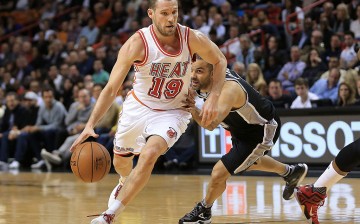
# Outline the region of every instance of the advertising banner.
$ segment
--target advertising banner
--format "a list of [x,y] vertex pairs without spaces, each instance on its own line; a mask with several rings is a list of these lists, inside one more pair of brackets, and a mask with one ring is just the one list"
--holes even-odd
[[[313,116],[281,116],[282,126],[280,132],[280,136],[269,155],[282,162],[294,163],[299,162],[316,163],[320,164],[327,163],[335,157],[341,148],[360,137],[360,116],[356,115],[328,115],[326,116],[317,115]],[[210,131],[200,128],[199,133],[199,153],[200,162],[216,162],[224,154],[231,149],[231,136],[229,132],[219,127],[214,130]]]

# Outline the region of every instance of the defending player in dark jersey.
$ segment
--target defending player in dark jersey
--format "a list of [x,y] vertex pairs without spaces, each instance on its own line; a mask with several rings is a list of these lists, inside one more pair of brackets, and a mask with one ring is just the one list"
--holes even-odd
[[[307,170],[306,164],[299,164],[292,166],[281,163],[266,155],[271,149],[278,138],[280,127],[280,120],[273,105],[269,100],[262,96],[237,74],[227,69],[225,82],[219,97],[218,106],[219,113],[217,118],[209,125],[203,127],[207,129],[212,130],[220,125],[231,132],[233,148],[217,162],[213,169],[210,182],[207,189],[206,197],[200,202],[195,207],[192,211],[179,220],[179,224],[188,223],[211,223],[211,207],[213,203],[224,191],[226,187],[226,181],[232,174],[241,173],[247,170],[258,170],[276,173],[283,177],[286,182],[286,186],[283,193],[283,198],[289,200],[293,195],[294,189],[299,182],[306,176]],[[197,123],[201,124],[200,110],[195,107],[194,95],[197,93],[199,97],[206,99],[213,83],[212,75],[213,75],[212,65],[198,57],[192,65],[192,87],[197,92],[191,91],[185,103],[184,107],[190,112]]]

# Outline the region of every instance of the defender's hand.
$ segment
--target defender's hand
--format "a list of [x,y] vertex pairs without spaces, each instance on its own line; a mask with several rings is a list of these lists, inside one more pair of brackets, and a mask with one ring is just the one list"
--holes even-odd
[[209,126],[212,122],[214,120],[217,118],[219,112],[218,109],[218,96],[214,95],[211,92],[209,96],[207,99],[204,104],[200,113],[200,115],[202,118],[202,122],[201,126]]

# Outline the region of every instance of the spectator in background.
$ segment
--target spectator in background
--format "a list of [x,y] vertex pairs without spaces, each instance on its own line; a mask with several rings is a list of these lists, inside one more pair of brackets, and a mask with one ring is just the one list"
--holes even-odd
[[344,69],[348,69],[353,67],[357,62],[357,55],[354,49],[355,43],[354,37],[354,33],[350,31],[346,31],[348,32],[345,32],[344,37],[345,49],[341,52],[340,59],[340,67]]
[[[30,162],[25,160],[25,155],[22,155],[23,151],[16,150],[17,139],[22,132],[26,129],[28,125],[33,125],[36,123],[38,110],[39,108],[37,104],[37,95],[33,92],[27,92],[24,97],[24,100],[22,104],[24,108],[23,114],[20,115],[26,120],[20,125],[18,124],[9,131],[6,136],[4,134],[1,140],[1,149],[2,153],[4,152],[3,149],[7,149],[13,152],[9,155],[13,155],[16,158],[23,158],[23,160],[16,160],[9,164],[9,168],[14,169],[18,169],[20,166],[20,162]],[[2,154],[4,156],[2,161],[6,159],[9,154]],[[26,114],[26,116],[23,115]]]
[[356,7],[356,19],[351,22],[350,26],[350,30],[354,33],[355,37],[356,40],[360,40],[360,3],[358,3],[358,5]]
[[60,94],[61,90],[61,85],[63,81],[63,77],[60,73],[59,75],[58,69],[56,65],[51,65],[48,71],[48,75],[46,80],[45,81],[45,85],[48,85],[55,90],[57,96]]
[[[49,88],[44,88],[42,91],[43,101],[44,99],[44,104],[40,106],[35,125],[29,125],[23,128],[22,131],[18,137],[16,146],[15,159],[14,161],[20,162],[24,160],[25,155],[29,149],[32,149],[34,155],[38,161],[35,164],[31,165],[31,168],[36,169],[41,168],[45,163],[41,158],[40,154],[41,146],[42,142],[46,148],[51,151],[55,149],[55,135],[58,129],[63,126],[63,121],[67,112],[64,106],[59,102],[54,99],[54,91]],[[11,163],[9,168],[12,168]]]
[[293,98],[288,94],[283,94],[283,90],[282,85],[280,81],[276,79],[272,79],[269,83],[269,89],[268,91],[269,95],[268,99],[273,103],[274,107],[279,108],[283,108],[287,109],[290,108],[291,102],[292,104]]
[[296,99],[293,101],[290,107],[292,109],[310,108],[312,107],[311,102],[311,100],[318,100],[319,98],[317,95],[311,92],[309,92],[309,85],[307,80],[303,78],[299,78],[295,80],[295,91],[297,95]]
[[254,63],[254,54],[255,48],[253,45],[253,44],[247,34],[242,34],[239,39],[240,39],[240,47],[241,49],[236,57],[236,60],[240,62],[244,63],[245,67],[247,67],[250,63]]
[[[290,34],[288,31],[289,30],[291,31],[296,29],[299,28],[302,30],[304,18],[304,13],[301,8],[296,5],[295,1],[291,0],[285,0],[285,7],[282,12],[281,15],[282,21],[284,25],[285,34],[286,38],[287,48],[289,48],[294,45],[298,43],[299,39],[299,36]],[[297,14],[297,18],[293,16],[289,23],[287,25],[286,20],[287,16],[296,12]],[[287,26],[289,27],[287,29],[286,25]]]
[[302,78],[306,78],[308,80],[309,86],[312,86],[314,82],[320,78],[321,74],[327,70],[327,67],[323,62],[318,51],[315,48],[311,50],[308,56],[308,58],[306,62],[306,68],[305,68],[303,73],[301,76]]
[[310,53],[310,52],[312,49],[316,49],[321,58],[324,53],[325,53],[325,50],[323,46],[322,47],[323,36],[322,32],[318,30],[313,30],[315,31],[312,31],[309,45],[304,46],[302,50],[301,51],[301,56],[300,60],[306,62]]
[[334,34],[331,36],[330,43],[330,47],[326,49],[323,57],[325,60],[327,64],[332,56],[333,57],[340,58],[341,52],[342,51],[341,47],[341,43],[340,36],[336,34]]
[[350,30],[350,19],[347,6],[345,3],[341,3],[337,5],[336,10],[336,17],[333,29],[334,32],[341,35]]
[[246,72],[245,65],[241,62],[236,61],[236,62],[233,63],[231,69],[237,73],[241,78],[246,79],[246,75],[245,70]]
[[73,89],[74,85],[73,81],[69,78],[64,78],[61,89],[60,100],[60,101],[65,107],[68,110],[70,106],[74,101],[73,96]]
[[108,23],[112,16],[112,12],[111,9],[113,1],[111,1],[109,5],[109,8],[106,9],[103,3],[101,2],[96,3],[94,6],[95,25],[100,29],[104,28]]
[[323,40],[324,46],[325,51],[331,47],[330,42],[331,44],[331,38],[334,34],[334,33],[330,25],[327,17],[323,14],[320,16],[319,29],[323,35]]
[[113,6],[112,10],[112,14],[107,26],[106,27],[107,30],[113,33],[115,33],[122,27],[123,27],[127,18],[127,13],[125,9],[124,5],[122,1],[116,1]]
[[77,42],[78,44],[80,41],[80,37],[86,37],[88,46],[89,45],[94,45],[92,44],[96,43],[96,42],[99,35],[100,31],[98,27],[96,27],[95,20],[92,18],[90,18],[86,27],[85,25],[81,30],[79,36],[79,38]]
[[[0,139],[1,143],[0,148],[0,168],[7,168],[7,164],[9,156],[9,154],[13,154],[13,147],[10,148],[8,144],[7,145],[9,135],[11,131],[23,128],[25,124],[27,117],[23,115],[25,115],[25,109],[20,105],[18,97],[15,92],[9,92],[6,96],[6,107],[5,112],[1,120],[0,133]],[[19,162],[18,165],[19,168]]]
[[278,58],[274,55],[270,55],[266,57],[265,58],[264,74],[264,78],[267,83],[269,83],[270,80],[276,78],[281,70],[282,66],[280,62],[279,64]]
[[291,46],[291,51],[290,58],[291,56],[291,61],[285,64],[282,68],[277,77],[278,80],[281,81],[283,89],[288,91],[294,93],[294,81],[302,75],[306,65],[303,61],[300,61],[300,50],[298,46],[293,46],[292,48]]
[[94,71],[93,78],[93,82],[97,84],[106,84],[109,78],[109,73],[103,69],[103,65],[101,60],[95,60],[94,63],[93,67]]
[[104,47],[100,47],[95,50],[95,60],[101,60],[105,71],[108,71],[106,72],[110,73],[113,65],[111,60],[107,57],[106,52],[106,48]]
[[261,69],[258,64],[254,63],[252,63],[248,65],[246,77],[246,81],[256,90],[263,96],[266,96],[267,94],[267,85],[264,79]]
[[228,64],[231,65],[234,63],[236,59],[236,55],[239,54],[240,50],[241,50],[240,46],[239,35],[239,27],[237,26],[230,26],[229,35],[230,36],[229,39],[224,42],[224,43],[220,48],[220,49],[228,60]]
[[214,21],[211,27],[216,30],[217,35],[216,38],[220,41],[218,42],[223,42],[224,40],[223,41],[226,31],[225,26],[223,24],[223,19],[222,15],[218,13],[214,17]]
[[344,82],[340,84],[338,88],[338,96],[337,103],[336,105],[340,107],[351,106],[352,106],[355,104],[356,100],[355,95],[355,91],[348,83]]
[[331,68],[329,75],[327,79],[318,79],[310,89],[310,91],[319,96],[320,99],[329,99],[331,100],[333,104],[335,104],[338,97],[338,91],[340,75],[341,74],[339,69],[337,68],[333,68],[332,70]]
[[267,40],[265,48],[264,57],[266,61],[268,57],[273,56],[276,58],[277,62],[281,65],[285,64],[287,61],[287,56],[285,51],[279,48],[279,39],[274,36],[270,36]]
[[323,4],[323,13],[320,15],[322,16],[324,15],[327,19],[328,22],[331,29],[333,29],[335,23],[335,19],[333,11],[334,11],[334,4],[330,1],[328,1]]
[[58,147],[62,144],[66,137],[77,134],[82,131],[84,127],[86,122],[90,116],[93,106],[94,103],[91,102],[91,98],[90,91],[86,89],[80,89],[78,93],[78,100],[71,104],[71,105],[66,116],[65,117],[65,128],[59,130],[56,134],[56,147]]
[[349,70],[340,69],[340,67],[339,59],[335,57],[331,57],[328,64],[329,70],[321,75],[322,80],[323,79],[327,79],[329,75],[329,71],[333,68],[337,68],[341,70],[340,71],[341,75],[340,76],[339,83],[346,82],[354,89],[356,89],[356,83],[358,79],[358,71],[355,69],[347,69]]
[[84,76],[88,74],[92,73],[94,60],[92,56],[89,56],[86,50],[80,50],[78,54],[79,56],[77,65],[79,72],[82,75],[80,76]]

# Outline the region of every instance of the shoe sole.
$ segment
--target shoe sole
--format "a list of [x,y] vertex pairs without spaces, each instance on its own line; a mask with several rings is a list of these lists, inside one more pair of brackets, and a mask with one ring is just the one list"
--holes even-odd
[[[297,186],[303,181],[306,176],[308,172],[308,167],[305,163],[303,164],[305,168],[305,172],[303,174],[299,179],[300,180],[296,183],[296,187]],[[288,200],[290,200],[294,198],[295,194],[294,192],[289,198]],[[295,193],[295,188],[294,191]]]
[[298,191],[295,187],[294,193],[295,194],[293,194],[296,199],[296,200],[300,207],[302,211],[302,213],[304,217],[307,222],[307,223],[312,224],[312,222],[311,218],[309,219],[306,217],[305,212],[305,205],[302,205],[300,202],[300,201],[297,196]]

